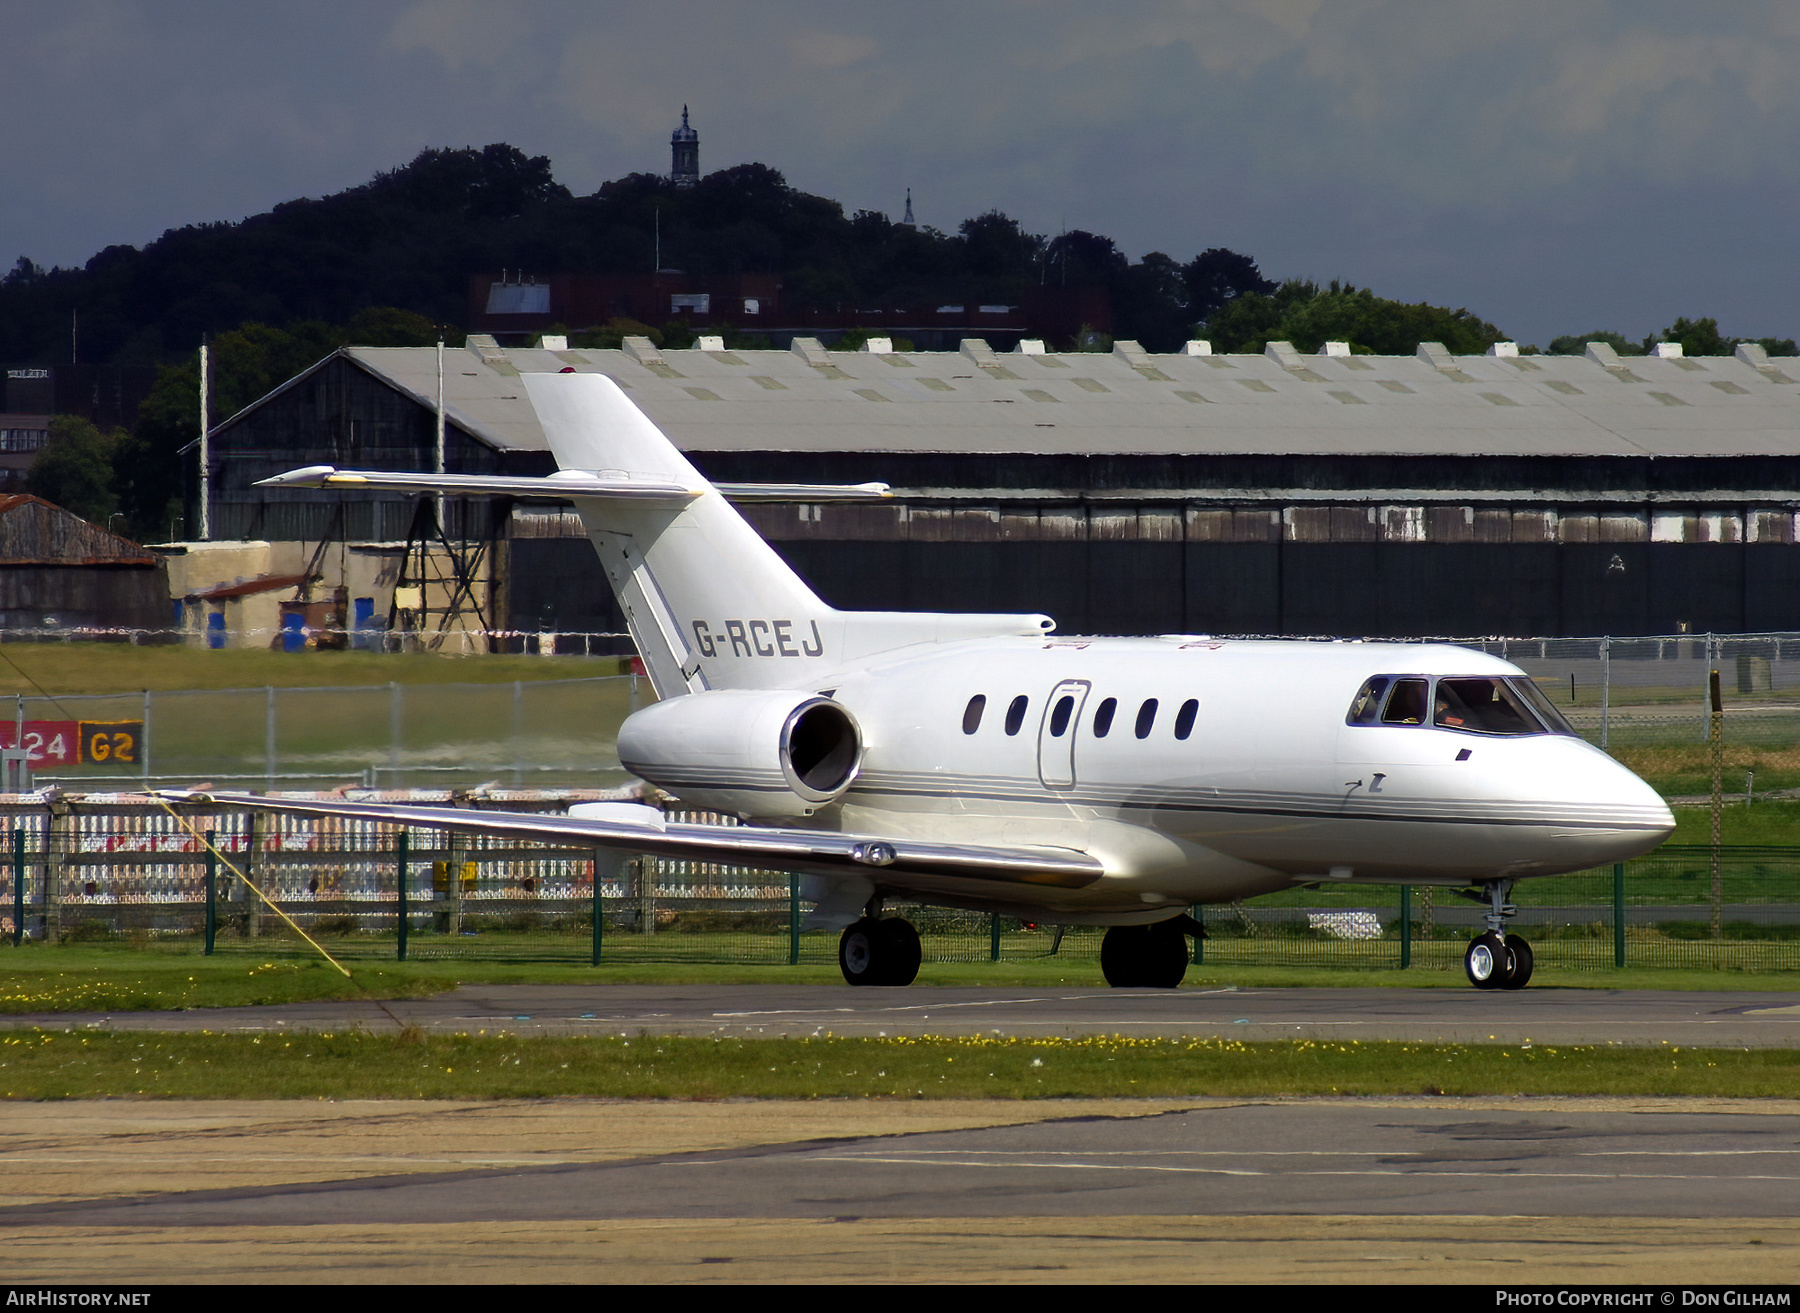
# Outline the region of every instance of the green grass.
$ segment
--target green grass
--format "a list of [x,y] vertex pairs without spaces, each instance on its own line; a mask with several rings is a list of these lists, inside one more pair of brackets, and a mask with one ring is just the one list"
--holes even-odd
[[[1721,811],[1721,842],[1728,845],[1759,846],[1800,846],[1800,800],[1759,800],[1746,807],[1742,801],[1740,774],[1738,800],[1726,804]],[[1668,842],[1672,845],[1702,845],[1711,843],[1711,806],[1679,806],[1672,809],[1676,819],[1676,830]]]
[[487,1034],[374,1036],[361,1033],[276,1035],[84,1033],[39,1030],[0,1037],[0,1098],[23,1100],[117,1097],[273,1099],[511,1099],[577,1096],[656,1099],[809,1098],[997,1099],[1305,1095],[1553,1095],[1790,1097],[1800,1085],[1800,1054],[1794,1051],[1517,1045],[1458,1045],[1298,1041],[1261,1043],[1206,1039],[930,1037],[755,1040],[653,1036],[513,1038]]
[[[534,784],[614,784],[625,780],[610,747],[619,725],[651,693],[645,683],[636,698],[616,659],[421,656],[331,652],[296,654],[178,649],[15,644],[0,649],[0,693],[23,692],[27,719],[127,721],[149,720],[145,734],[150,768],[157,776],[232,779],[266,773],[271,730],[278,773],[358,779],[366,767],[434,768],[410,783],[443,783],[445,767],[467,782],[513,777]],[[143,758],[125,764],[115,761],[43,769],[40,777],[79,790],[88,775],[136,774]]]
[[13,641],[0,645],[0,695],[38,696],[37,686],[54,695],[103,694],[151,691],[278,687],[285,688],[387,684],[504,683],[616,675],[629,670],[618,657],[600,658],[478,655],[465,657],[324,650],[292,654],[262,650],[211,650],[172,645],[143,647],[100,643],[38,643]]
[[[422,998],[466,984],[733,986],[842,985],[836,965],[725,965],[655,962],[602,964],[470,961],[349,962],[350,979],[315,957],[151,952],[89,947],[40,947],[0,952],[0,1014],[109,1012],[244,1006],[319,1000]],[[1466,988],[1458,950],[1433,966],[1414,969],[1213,965],[1191,966],[1183,988],[1202,990],[1355,987]],[[1800,971],[1765,973],[1664,968],[1582,969],[1539,964],[1532,988],[1800,991]],[[1097,961],[1090,958],[1042,958],[1023,961],[925,963],[915,987],[1106,989]]]

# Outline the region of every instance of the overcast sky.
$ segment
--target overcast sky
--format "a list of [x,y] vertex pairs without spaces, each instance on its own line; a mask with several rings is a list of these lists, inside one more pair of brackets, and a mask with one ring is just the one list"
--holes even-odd
[[807,0],[704,0],[689,4],[558,0],[310,0],[303,5],[234,0],[0,0],[6,74],[0,80],[0,268],[22,253],[44,264],[78,264],[109,243],[144,244],[171,226],[247,216],[288,198],[341,191],[432,147],[506,142],[553,160],[557,177],[579,195],[624,172],[668,170],[668,137],[686,101],[701,137],[702,171],[761,160],[803,189],[897,217],[910,185],[919,221],[945,229],[994,207],[1047,234],[1075,226],[1110,235],[1134,258],[1156,249],[1183,260],[1212,245],[1250,252],[1271,277],[1343,278],[1391,297],[1468,307],[1523,342],[1604,327],[1642,337],[1680,315],[1714,315],[1729,334],[1800,336],[1794,232],[1800,165],[1800,3],[1668,0],[1128,0],[915,0],[877,5]]

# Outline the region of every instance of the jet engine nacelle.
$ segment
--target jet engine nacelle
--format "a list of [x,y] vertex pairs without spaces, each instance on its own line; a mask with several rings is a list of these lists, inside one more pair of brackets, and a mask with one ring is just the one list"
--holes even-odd
[[847,709],[829,698],[802,691],[732,689],[689,694],[653,704],[631,715],[621,727],[617,750],[625,768],[697,808],[763,818],[806,816],[839,799],[857,774],[863,747],[860,727]]

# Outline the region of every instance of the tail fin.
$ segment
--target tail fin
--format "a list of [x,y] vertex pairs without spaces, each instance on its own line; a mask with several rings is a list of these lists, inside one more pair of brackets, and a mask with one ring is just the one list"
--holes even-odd
[[839,612],[825,604],[605,374],[573,373],[521,375],[560,470],[684,487],[694,495],[691,500],[572,497],[659,695],[665,697],[708,688],[803,687],[847,661],[910,644],[998,634],[1042,634],[1054,626],[1046,617]]

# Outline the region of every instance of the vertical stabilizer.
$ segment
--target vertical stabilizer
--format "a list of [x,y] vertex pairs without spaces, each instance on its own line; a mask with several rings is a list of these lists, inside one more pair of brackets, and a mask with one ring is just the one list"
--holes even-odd
[[1046,617],[840,612],[825,604],[607,376],[593,373],[520,375],[560,469],[685,488],[688,498],[572,497],[660,698],[715,688],[803,688],[851,661],[913,644],[1004,634],[1040,634],[1052,626]]
[[560,468],[680,484],[698,495],[680,507],[607,499],[574,500],[659,695],[665,697],[715,686],[773,686],[784,682],[778,669],[757,670],[756,649],[776,650],[772,627],[754,647],[745,628],[742,669],[725,670],[708,636],[754,620],[782,623],[787,646],[799,652],[796,636],[834,614],[609,378],[600,374],[526,374],[521,376]]

